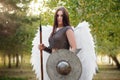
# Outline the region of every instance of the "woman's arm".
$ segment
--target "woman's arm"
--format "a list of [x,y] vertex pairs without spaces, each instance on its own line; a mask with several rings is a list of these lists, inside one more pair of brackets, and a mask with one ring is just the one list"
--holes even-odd
[[71,48],[71,51],[75,52],[76,48],[76,43],[74,33],[72,29],[68,29],[66,32],[67,37]]
[[44,44],[40,44],[39,46],[39,50],[43,50],[49,53],[53,52],[52,51],[50,47],[46,47]]

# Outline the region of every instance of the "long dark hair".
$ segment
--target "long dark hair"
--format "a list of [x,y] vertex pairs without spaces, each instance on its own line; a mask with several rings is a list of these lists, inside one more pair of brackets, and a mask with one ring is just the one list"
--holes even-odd
[[63,13],[63,27],[70,26],[69,15],[67,10],[63,7],[59,7],[56,11],[54,16],[54,20],[53,29],[51,35],[52,37],[54,33],[57,27],[58,27],[57,16],[58,11],[62,11]]

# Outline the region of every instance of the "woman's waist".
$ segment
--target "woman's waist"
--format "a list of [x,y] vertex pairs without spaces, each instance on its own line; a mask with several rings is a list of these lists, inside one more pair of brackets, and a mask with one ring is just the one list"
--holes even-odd
[[58,50],[58,48],[52,48],[52,53]]
[[[52,48],[52,53],[58,50],[63,49],[67,49],[65,48]],[[69,49],[68,48],[68,50],[69,50]]]

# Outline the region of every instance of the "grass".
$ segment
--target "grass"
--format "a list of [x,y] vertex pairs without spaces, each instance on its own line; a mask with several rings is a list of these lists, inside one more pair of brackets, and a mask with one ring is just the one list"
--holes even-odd
[[120,80],[120,70],[117,69],[116,66],[106,65],[102,66],[99,66],[99,73],[98,73],[95,75],[93,80]]
[[[25,67],[19,68],[10,68],[12,69],[6,68],[0,68],[0,80],[36,80],[36,76],[32,70],[32,68],[30,65]],[[100,66],[99,67],[99,73],[98,73],[95,75],[93,80],[120,80],[120,70],[118,70],[115,66],[107,65],[102,66],[104,65]]]
[[0,68],[0,80],[36,80],[36,76],[35,75],[33,70],[32,72],[32,68],[31,65],[27,65],[27,66],[17,68],[13,67],[11,69],[3,67]]
[[5,77],[0,77],[0,80],[27,80],[27,78],[13,78],[7,77],[3,76]]

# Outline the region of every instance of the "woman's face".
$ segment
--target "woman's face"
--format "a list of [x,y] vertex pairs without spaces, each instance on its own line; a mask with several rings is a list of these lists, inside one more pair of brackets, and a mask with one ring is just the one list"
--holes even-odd
[[57,17],[58,27],[63,27],[63,12],[62,11],[58,11],[57,13]]

